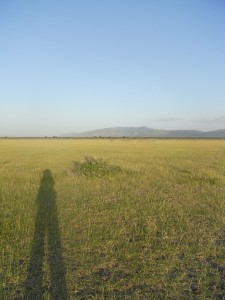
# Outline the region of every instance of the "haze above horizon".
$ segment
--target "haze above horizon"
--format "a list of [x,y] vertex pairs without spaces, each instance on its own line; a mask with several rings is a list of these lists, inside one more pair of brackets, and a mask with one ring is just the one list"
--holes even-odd
[[206,131],[225,128],[225,4],[222,0],[156,1],[99,1],[74,1],[70,0],[60,1],[42,1],[0,1],[0,35],[1,39],[0,56],[0,136],[33,136],[58,135],[69,132],[81,132],[100,128],[142,126],[159,129],[193,129]]

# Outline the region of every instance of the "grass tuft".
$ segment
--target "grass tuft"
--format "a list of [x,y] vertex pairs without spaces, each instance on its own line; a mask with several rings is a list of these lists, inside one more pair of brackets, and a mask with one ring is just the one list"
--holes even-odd
[[109,163],[109,158],[106,159],[101,157],[100,158],[96,158],[92,156],[87,155],[85,156],[84,156],[81,162],[76,161],[73,166],[72,173],[79,176],[92,177],[103,177],[109,175],[117,174],[122,172],[123,171],[121,167],[117,165],[113,165]]

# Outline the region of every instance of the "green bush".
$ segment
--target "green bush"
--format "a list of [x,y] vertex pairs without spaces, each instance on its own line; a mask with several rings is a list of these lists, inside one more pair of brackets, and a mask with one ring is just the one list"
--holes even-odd
[[73,173],[77,175],[82,175],[88,177],[102,177],[107,175],[116,174],[122,172],[122,168],[119,166],[110,164],[108,159],[100,158],[96,158],[92,156],[84,156],[82,161],[80,162],[75,162],[74,165],[73,169]]

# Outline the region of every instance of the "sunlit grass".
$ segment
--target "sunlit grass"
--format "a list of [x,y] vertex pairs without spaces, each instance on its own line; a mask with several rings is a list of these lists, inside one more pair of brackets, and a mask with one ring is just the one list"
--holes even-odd
[[[67,292],[62,299],[224,299],[225,293],[225,140],[132,140],[128,139],[114,140],[107,139],[77,140],[45,139],[41,140],[12,140],[1,139],[0,147],[0,299],[24,299],[26,295],[26,280],[28,275],[38,206],[37,199],[43,174],[46,169],[50,170],[54,181],[55,197],[63,261],[66,272],[66,284]],[[52,250],[48,246],[48,239],[46,235],[43,268],[43,289],[39,291],[44,299],[50,299],[50,294],[54,287],[49,260]],[[85,164],[84,156],[96,158],[98,166]],[[74,162],[78,162],[76,171],[74,176]],[[111,158],[105,165],[106,160],[99,158]]]

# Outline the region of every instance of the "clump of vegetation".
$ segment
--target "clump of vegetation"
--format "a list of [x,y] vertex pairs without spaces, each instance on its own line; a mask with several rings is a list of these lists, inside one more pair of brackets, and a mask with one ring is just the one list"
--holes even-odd
[[105,158],[99,157],[101,158],[96,158],[92,156],[88,155],[84,156],[81,162],[75,162],[74,165],[72,172],[76,175],[82,175],[88,177],[102,177],[108,175],[117,174],[122,172],[122,168],[121,167],[117,165],[113,165],[109,163],[110,158]]

